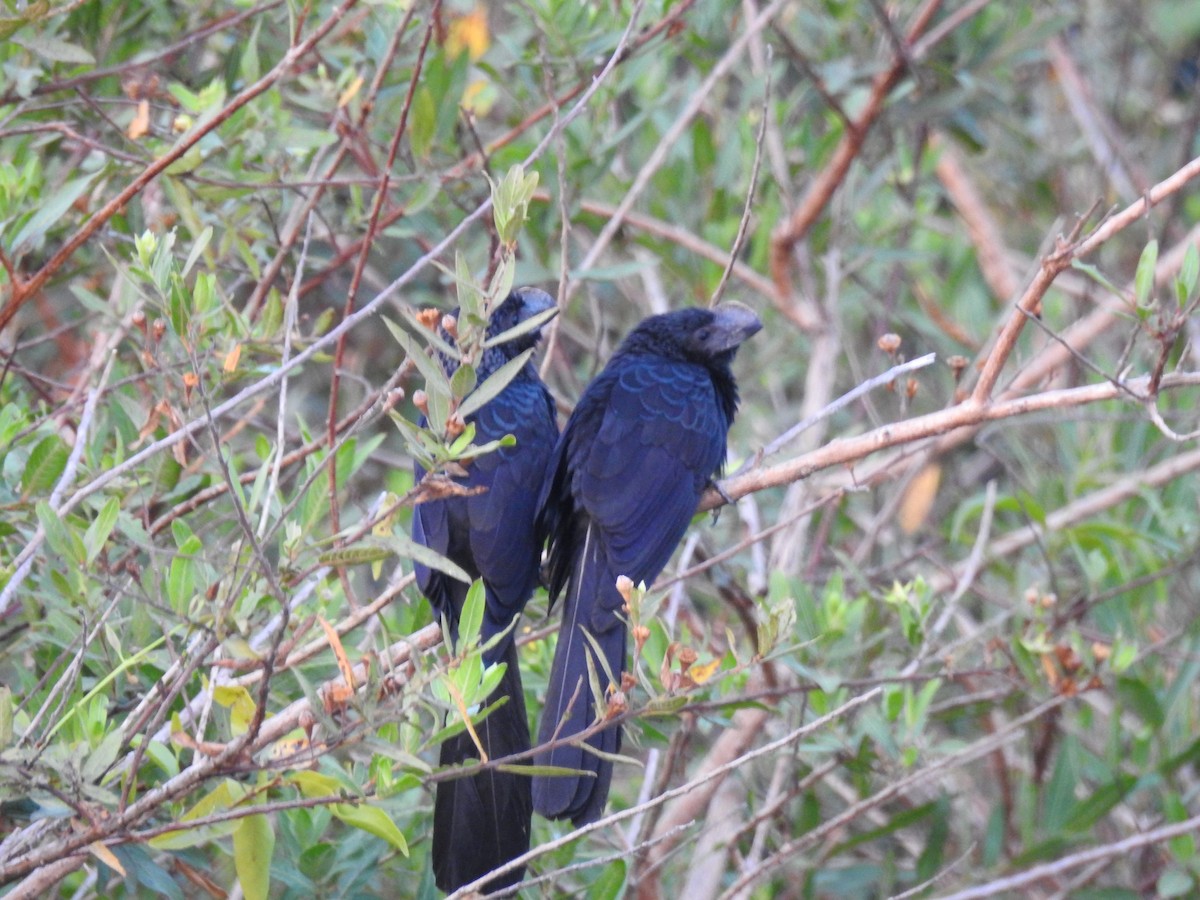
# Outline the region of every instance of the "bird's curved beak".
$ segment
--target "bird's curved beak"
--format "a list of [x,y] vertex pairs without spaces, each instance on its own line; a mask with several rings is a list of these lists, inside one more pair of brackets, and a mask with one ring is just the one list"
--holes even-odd
[[736,348],[745,340],[761,330],[762,323],[758,316],[747,306],[736,302],[725,302],[714,308],[715,320],[713,325],[717,332],[709,342],[709,346],[716,351],[732,350]]

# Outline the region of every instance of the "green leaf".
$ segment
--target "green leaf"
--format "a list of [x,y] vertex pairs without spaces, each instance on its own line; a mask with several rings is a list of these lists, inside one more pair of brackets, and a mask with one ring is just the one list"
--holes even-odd
[[462,653],[463,649],[473,644],[478,640],[483,620],[486,592],[481,579],[476,579],[471,584],[463,603],[459,618],[458,635],[458,646],[455,651]]
[[120,507],[119,500],[115,497],[110,497],[86,531],[83,539],[87,564],[93,562],[106,542],[116,523]]
[[1152,240],[1144,248],[1137,267],[1134,280],[1135,298],[1138,305],[1143,307],[1149,305],[1154,286],[1154,278],[1158,255],[1158,240]]
[[17,253],[26,248],[22,246],[34,243],[59,221],[90,186],[96,177],[93,173],[68,182],[55,193],[41,202],[36,213],[28,220],[9,245],[10,249]]
[[1143,681],[1134,677],[1122,676],[1117,679],[1117,694],[1128,709],[1140,717],[1151,727],[1156,730],[1161,728],[1165,720],[1163,710],[1154,691]]
[[405,351],[408,358],[412,361],[426,381],[426,391],[430,399],[430,422],[440,429],[444,424],[444,417],[441,421],[434,417],[433,401],[435,397],[444,397],[448,403],[451,393],[450,383],[441,366],[440,362],[430,357],[423,347],[418,344],[416,339],[405,331],[397,324],[385,318],[385,323],[397,341]]
[[485,315],[482,295],[473,277],[468,263],[464,254],[460,251],[456,251],[454,274],[460,317],[465,316],[479,320],[483,319]]
[[83,564],[85,556],[82,545],[68,527],[64,518],[50,508],[48,503],[38,502],[35,507],[38,520],[46,535],[46,539],[51,549],[66,561]]
[[6,749],[11,743],[13,735],[13,708],[11,688],[5,685],[0,685],[0,751]]
[[460,365],[455,371],[450,381],[452,396],[460,400],[470,394],[477,384],[477,378],[475,368],[469,365]]
[[1091,828],[1108,812],[1124,800],[1137,783],[1137,779],[1131,775],[1118,775],[1114,780],[1093,790],[1075,805],[1068,820],[1063,825],[1067,831],[1081,832]]
[[1171,867],[1164,871],[1156,883],[1156,890],[1158,898],[1170,898],[1190,896],[1194,896],[1195,882],[1191,875],[1184,870],[1176,867]]
[[380,808],[368,805],[334,804],[331,808],[332,814],[345,823],[367,832],[388,842],[407,858],[409,854],[407,842],[403,834],[388,814]]
[[529,348],[507,362],[494,372],[467,397],[459,407],[458,412],[461,417],[465,418],[477,411],[493,399],[517,376],[534,352],[534,348]]
[[619,859],[605,867],[600,876],[588,889],[588,896],[596,900],[616,900],[621,896],[626,883],[627,865],[625,861]]
[[413,541],[406,535],[400,532],[396,532],[389,536],[381,538],[384,544],[390,547],[393,552],[402,557],[416,561],[430,568],[444,573],[465,583],[471,583],[472,579],[461,567],[434,551]]
[[12,42],[21,46],[47,61],[84,65],[95,65],[95,57],[82,47],[70,43],[48,34],[26,34],[15,35]]
[[1084,274],[1106,289],[1115,296],[1121,297],[1125,294],[1118,288],[1095,266],[1077,259],[1071,261],[1072,268]]
[[178,554],[172,561],[169,569],[167,585],[168,600],[172,609],[179,613],[185,612],[192,598],[195,584],[196,569],[193,559]]
[[8,403],[0,411],[0,446],[9,446],[16,434],[24,426],[24,417],[21,409],[17,404]]
[[437,125],[437,110],[432,93],[427,86],[421,85],[417,90],[413,97],[408,126],[410,146],[415,157],[423,160],[428,157]]
[[233,834],[233,844],[235,867],[240,885],[247,900],[265,900],[269,897],[270,879],[270,864],[276,839],[270,820],[266,815],[259,814],[243,818]]
[[181,819],[181,828],[152,838],[147,843],[153,848],[163,850],[183,849],[207,843],[214,839],[232,833],[240,824],[236,819],[198,828],[187,827],[187,822],[230,809],[242,801],[247,791],[240,783],[226,778],[192,807]]
[[1200,273],[1200,253],[1195,244],[1189,242],[1180,271],[1175,280],[1177,299],[1181,308],[1185,307],[1194,293]]
[[304,797],[309,798],[336,796],[340,793],[341,783],[331,776],[309,770],[290,773],[286,779],[297,785]]
[[527,333],[531,332],[541,327],[559,313],[557,307],[553,307],[527,319],[493,337],[488,338],[483,344],[485,348],[505,343]]
[[40,440],[30,453],[21,480],[22,493],[27,497],[32,494],[48,492],[54,485],[64,470],[69,457],[69,451],[64,442],[56,435],[48,435]]

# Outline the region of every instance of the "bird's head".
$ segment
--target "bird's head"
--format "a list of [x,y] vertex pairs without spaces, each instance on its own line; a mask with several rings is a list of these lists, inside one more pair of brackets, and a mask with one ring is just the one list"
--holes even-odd
[[685,339],[684,346],[689,356],[698,360],[714,360],[731,357],[741,343],[762,329],[762,322],[754,312],[742,304],[731,302],[722,304],[711,310],[694,310],[701,313]]
[[487,337],[492,339],[512,331],[512,336],[497,346],[506,358],[512,358],[527,349],[536,346],[541,336],[541,329],[556,313],[555,299],[546,292],[534,287],[520,287],[512,290],[503,302],[493,310],[488,324]]
[[712,309],[689,308],[647,318],[628,336],[619,353],[646,353],[684,360],[708,366],[722,367],[727,365],[742,342],[761,329],[762,323],[754,312],[742,304],[731,302],[721,304]]

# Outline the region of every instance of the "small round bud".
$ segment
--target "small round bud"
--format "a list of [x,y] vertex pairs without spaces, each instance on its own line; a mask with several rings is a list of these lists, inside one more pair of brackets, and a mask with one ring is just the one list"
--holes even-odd
[[890,355],[895,354],[901,345],[901,340],[900,336],[894,333],[887,333],[878,338],[877,345],[880,350]]
[[418,390],[413,393],[413,402],[417,409],[424,415],[428,415],[428,397],[425,391]]
[[427,308],[421,310],[416,313],[416,318],[421,325],[430,330],[435,330],[437,327],[441,318],[441,311],[431,308]]
[[647,626],[639,624],[632,629],[632,632],[636,647],[640,651],[644,646],[650,635],[650,630]]
[[605,718],[608,719],[614,718],[625,712],[628,708],[628,701],[625,693],[619,690],[611,689],[607,701],[607,708]]
[[628,576],[620,575],[616,580],[616,588],[624,600],[627,605],[630,601],[631,595],[634,584],[632,580]]

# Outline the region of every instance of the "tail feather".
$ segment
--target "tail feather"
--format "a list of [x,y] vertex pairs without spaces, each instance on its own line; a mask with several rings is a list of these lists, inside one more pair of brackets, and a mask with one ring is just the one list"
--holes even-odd
[[[491,768],[469,778],[456,779],[438,784],[435,797],[432,856],[436,885],[442,890],[450,893],[528,851],[530,845],[531,789],[529,777]],[[493,711],[474,728],[490,760],[530,750],[530,740],[515,643],[510,641],[502,659],[508,666],[499,686],[489,699],[489,704],[507,695],[509,701]],[[464,732],[442,742],[440,761],[443,766],[479,759],[478,751],[469,733]],[[482,889],[486,894],[522,881],[524,866],[488,881]]]
[[[567,739],[587,729],[597,719],[588,663],[590,659],[605,693],[611,683],[606,670],[618,681],[625,664],[626,626],[618,616],[623,601],[615,586],[617,574],[612,573],[589,528],[585,535],[567,592],[563,618],[538,735],[539,744]],[[601,817],[612,776],[612,763],[578,745],[562,744],[536,755],[534,764],[571,768],[592,774],[573,776],[535,776],[533,780],[533,808],[547,818],[570,818],[577,826]],[[589,737],[585,743],[608,755],[620,752],[621,730],[616,724]],[[585,629],[603,652],[604,664],[595,659],[595,646],[584,635]]]

